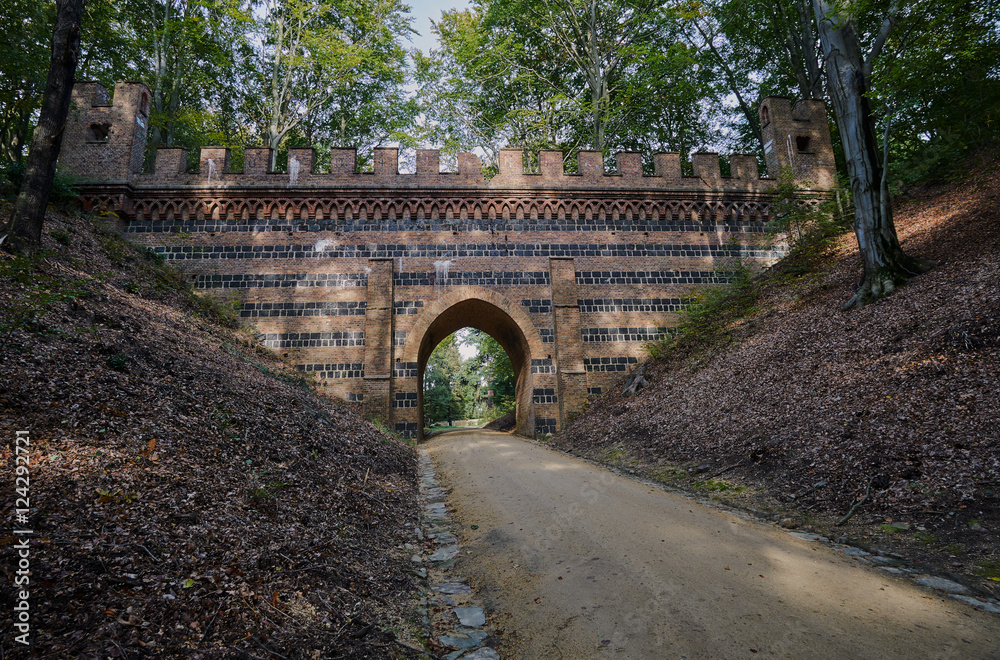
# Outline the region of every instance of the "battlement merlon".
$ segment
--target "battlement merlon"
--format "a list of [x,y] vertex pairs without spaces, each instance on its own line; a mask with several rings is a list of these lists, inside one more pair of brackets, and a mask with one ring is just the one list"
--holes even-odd
[[64,172],[99,183],[125,183],[138,188],[263,188],[276,189],[355,188],[509,190],[672,190],[698,192],[766,192],[783,169],[791,169],[799,183],[814,190],[829,190],[837,183],[827,115],[822,101],[799,101],[793,108],[787,98],[769,97],[762,100],[760,111],[769,179],[759,177],[756,156],[738,154],[730,156],[731,176],[722,177],[717,153],[692,154],[693,176],[683,176],[680,153],[654,154],[654,175],[643,174],[641,154],[629,152],[617,153],[615,172],[606,172],[602,152],[580,151],[577,157],[578,173],[565,173],[562,152],[553,150],[538,153],[539,172],[524,172],[522,150],[501,150],[498,174],[487,182],[483,176],[481,159],[472,153],[458,154],[457,172],[441,172],[438,150],[417,150],[415,174],[399,174],[399,149],[375,148],[372,172],[357,172],[356,149],[332,148],[329,173],[317,173],[314,148],[290,148],[288,172],[271,172],[271,149],[260,147],[246,147],[243,171],[230,171],[230,149],[221,147],[202,147],[199,172],[186,172],[187,150],[175,148],[158,148],[151,173],[141,173],[149,113],[149,89],[142,83],[116,83],[113,101],[109,106],[107,90],[97,82],[85,82],[74,85],[74,103],[63,144],[61,160]]

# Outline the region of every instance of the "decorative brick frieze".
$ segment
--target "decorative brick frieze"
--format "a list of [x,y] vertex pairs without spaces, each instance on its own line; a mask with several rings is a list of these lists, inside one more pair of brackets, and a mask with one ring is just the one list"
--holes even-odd
[[[257,209],[249,210],[238,202],[222,202],[219,207],[219,219],[204,216],[203,208],[215,204],[214,199],[178,199],[164,210],[162,206],[141,202],[134,207],[137,218],[125,230],[134,234],[187,232],[192,233],[338,232],[521,232],[528,231],[551,232],[663,232],[676,233],[709,232],[760,234],[767,231],[766,222],[770,220],[770,203],[761,201],[749,202],[643,202],[644,210],[634,219],[625,218],[612,208],[613,202],[580,200],[577,204],[582,208],[599,204],[597,217],[577,217],[512,221],[484,219],[454,222],[437,218],[418,222],[407,220],[376,221],[372,220],[360,221],[342,217],[328,217],[338,213],[335,207],[324,214],[320,200],[303,200],[300,205],[303,210],[290,212],[296,216],[312,213],[326,215],[325,219],[309,218],[305,221],[287,221],[266,209],[278,203],[259,202]],[[482,204],[482,200],[468,199],[461,202],[462,207],[473,207]],[[537,206],[545,204],[536,200],[524,200],[525,205]],[[704,221],[683,220],[688,217],[711,218]],[[716,220],[737,217],[755,220]]]

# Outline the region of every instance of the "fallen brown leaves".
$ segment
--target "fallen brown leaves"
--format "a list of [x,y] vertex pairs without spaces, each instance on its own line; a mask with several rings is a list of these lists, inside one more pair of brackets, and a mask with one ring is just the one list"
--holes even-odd
[[[12,439],[15,430],[30,430],[32,523],[37,539],[31,565],[32,653],[40,657],[303,657],[395,657],[389,628],[400,624],[406,612],[409,585],[402,551],[396,549],[416,520],[415,470],[413,450],[381,433],[345,406],[320,397],[296,381],[298,376],[255,345],[247,334],[222,329],[193,315],[176,293],[156,289],[145,277],[149,267],[138,252],[108,253],[109,236],[93,233],[86,220],[52,216],[46,229],[59,228],[72,236],[68,248],[50,242],[41,273],[82,288],[68,300],[54,300],[8,333],[0,361],[0,435]],[[38,290],[7,277],[0,284],[0,303],[7,318]],[[12,443],[4,442],[2,482],[12,488]],[[9,631],[12,593],[0,589],[2,628]],[[12,498],[4,497],[2,518],[10,520]],[[10,538],[0,540],[9,559]],[[1,642],[10,658],[10,639]]]

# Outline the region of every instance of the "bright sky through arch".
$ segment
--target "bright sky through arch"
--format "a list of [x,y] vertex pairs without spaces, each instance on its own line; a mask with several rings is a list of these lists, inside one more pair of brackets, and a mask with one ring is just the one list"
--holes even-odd
[[410,0],[406,3],[411,7],[411,14],[414,19],[412,26],[419,33],[411,36],[412,45],[425,53],[436,46],[436,40],[431,31],[431,21],[439,21],[442,11],[454,8],[464,8],[469,6],[469,2],[461,0]]

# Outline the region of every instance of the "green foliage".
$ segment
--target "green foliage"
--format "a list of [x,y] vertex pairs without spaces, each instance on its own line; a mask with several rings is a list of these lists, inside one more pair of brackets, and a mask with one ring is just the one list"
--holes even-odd
[[673,12],[657,4],[615,1],[596,3],[592,14],[579,0],[483,0],[471,9],[446,11],[434,28],[442,47],[426,55],[415,55],[416,80],[420,84],[427,141],[439,144],[447,154],[482,146],[492,167],[500,148],[511,146],[523,148],[532,168],[535,151],[545,148],[564,148],[570,168],[572,156],[580,148],[641,151],[647,155],[659,150],[688,151],[707,142],[711,130],[699,106],[708,73],[694,50],[680,41],[680,26]]
[[485,333],[474,329],[468,329],[463,339],[463,344],[474,348],[477,353],[466,362],[466,370],[478,377],[468,379],[476,388],[472,397],[474,406],[467,410],[468,417],[478,417],[490,414],[485,408],[489,391],[493,390],[494,419],[515,410],[516,406],[515,394],[516,384],[514,369],[509,356],[497,340]]
[[0,351],[5,348],[14,331],[20,330],[37,334],[46,334],[48,330],[42,321],[51,310],[54,305],[73,301],[89,293],[86,281],[79,279],[50,276],[40,269],[40,261],[44,255],[35,258],[22,256],[13,257],[4,255],[0,259],[0,280],[5,280],[15,287],[11,297],[6,304],[0,319]]
[[807,190],[807,184],[796,184],[793,173],[786,171],[781,173],[774,189],[774,198],[768,230],[768,243],[773,244],[782,241],[788,244],[788,254],[781,265],[787,270],[800,275],[815,269],[827,254],[835,239],[850,229],[853,211],[850,207],[850,194],[846,186],[841,186],[832,192],[821,194],[810,194]]
[[689,300],[672,335],[667,336],[649,345],[649,352],[655,358],[665,359],[674,355],[688,354],[727,343],[732,340],[732,330],[743,320],[753,315],[758,310],[755,306],[760,294],[760,287],[749,268],[740,261],[717,272],[729,282],[701,289]]
[[191,300],[195,308],[195,313],[208,319],[226,328],[235,329],[240,327],[241,319],[240,314],[242,307],[242,298],[237,294],[226,296],[219,296],[208,294],[201,295],[193,294]]
[[980,576],[991,580],[1000,582],[1000,562],[993,560],[985,560],[977,563],[977,572]]
[[61,245],[66,246],[70,245],[70,237],[68,233],[60,230],[53,230],[48,233],[55,241]]
[[279,491],[288,484],[269,476],[268,470],[251,470],[248,476],[248,482],[246,488],[246,497],[249,505],[265,513],[272,513],[276,511],[276,498]]
[[109,356],[105,360],[106,365],[110,368],[117,371],[123,372],[127,371],[128,355],[126,352],[120,352]]
[[[70,208],[80,196],[76,186],[76,179],[61,174],[57,171],[54,178],[49,198],[51,204],[63,209]],[[17,195],[24,177],[25,167],[25,162],[0,162],[0,189],[6,197],[13,199]]]
[[[274,370],[251,355],[227,342],[223,342],[220,347],[226,352],[233,356],[250,364],[263,374],[276,380],[292,386],[311,390],[315,382],[311,374],[293,373],[283,370]],[[254,346],[255,350],[262,348]]]
[[695,481],[692,485],[695,489],[708,492],[724,492],[729,491],[735,493],[743,491],[746,487],[733,484],[723,480],[710,479],[702,481]]
[[265,0],[259,6],[252,32],[253,59],[262,66],[243,72],[244,100],[238,108],[258,136],[274,149],[305,143],[316,144],[325,153],[329,145],[361,146],[360,160],[365,161],[371,147],[390,140],[409,142],[407,131],[418,108],[402,89],[406,81],[406,53],[401,42],[411,31],[406,7],[398,0],[371,0],[361,3],[350,0]]
[[996,19],[998,6],[995,0],[912,0],[902,3],[897,27],[886,44],[886,55],[875,63],[872,86],[873,107],[878,114],[880,136],[889,124],[890,171],[889,182],[894,188],[925,181],[943,181],[961,173],[958,164],[970,151],[997,141],[1000,136],[1000,27]]
[[428,360],[424,373],[423,396],[424,425],[430,426],[437,422],[454,420],[463,416],[462,396],[464,393],[459,391],[459,379],[462,369],[462,359],[457,346],[456,335],[452,334],[445,338],[434,350]]

